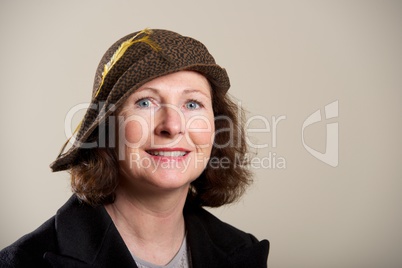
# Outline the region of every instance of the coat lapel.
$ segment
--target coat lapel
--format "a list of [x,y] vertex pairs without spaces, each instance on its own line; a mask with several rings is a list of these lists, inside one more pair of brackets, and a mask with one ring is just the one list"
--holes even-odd
[[59,247],[59,252],[56,254],[49,252],[44,257],[55,267],[136,267],[135,263],[130,253],[113,223],[103,206],[94,208],[82,203],[74,196],[58,211],[56,218],[56,230]]
[[260,268],[267,267],[267,260],[269,248],[269,242],[266,240],[259,242],[251,235],[243,232],[221,221],[204,209],[191,206],[186,206],[184,212],[187,231],[187,239],[191,254],[192,267],[197,268],[206,267],[210,268],[214,267],[221,268],[228,267],[232,268],[241,267],[247,267]]

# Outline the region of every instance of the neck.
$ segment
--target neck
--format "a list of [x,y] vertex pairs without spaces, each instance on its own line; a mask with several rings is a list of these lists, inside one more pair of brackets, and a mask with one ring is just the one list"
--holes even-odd
[[[128,192],[126,187],[119,187],[116,191],[116,198],[114,203],[105,206],[106,210],[111,217],[119,232],[130,251],[138,257],[156,264],[166,264],[177,252],[183,240],[185,232],[185,226],[183,214],[183,208],[187,195],[188,187],[167,192],[161,192],[155,193],[145,192],[137,193]],[[160,256],[155,256],[155,252],[160,253]],[[148,252],[153,252],[151,257]]]

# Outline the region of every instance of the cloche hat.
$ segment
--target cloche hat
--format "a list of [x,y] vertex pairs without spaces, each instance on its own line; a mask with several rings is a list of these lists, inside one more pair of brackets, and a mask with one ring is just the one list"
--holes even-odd
[[73,166],[81,150],[87,148],[90,140],[92,148],[96,147],[91,138],[98,130],[99,125],[105,122],[110,115],[125,102],[127,98],[137,89],[149,81],[161,76],[183,70],[189,70],[199,72],[209,80],[214,90],[219,90],[226,92],[230,86],[229,79],[225,69],[216,64],[214,59],[202,43],[194,39],[171,31],[158,29],[146,29],[128,35],[115,42],[106,52],[100,62],[96,72],[91,102],[82,121],[77,128],[75,138],[71,148],[64,152],[71,138],[67,140],[57,158],[50,166],[53,172],[68,169]]

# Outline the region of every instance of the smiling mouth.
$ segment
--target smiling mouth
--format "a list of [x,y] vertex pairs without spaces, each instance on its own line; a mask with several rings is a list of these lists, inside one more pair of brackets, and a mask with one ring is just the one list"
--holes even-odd
[[179,157],[184,156],[188,154],[188,152],[184,151],[161,151],[153,150],[151,151],[145,151],[149,154],[154,156],[171,157]]

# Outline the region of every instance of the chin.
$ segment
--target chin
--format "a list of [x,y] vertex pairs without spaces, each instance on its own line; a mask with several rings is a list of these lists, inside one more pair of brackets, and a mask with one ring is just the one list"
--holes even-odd
[[155,172],[152,176],[148,177],[148,181],[149,181],[153,184],[159,188],[164,189],[178,189],[184,187],[188,187],[193,180],[195,180],[195,178],[189,176],[185,173],[179,172],[166,172],[166,170],[161,171],[163,172]]

